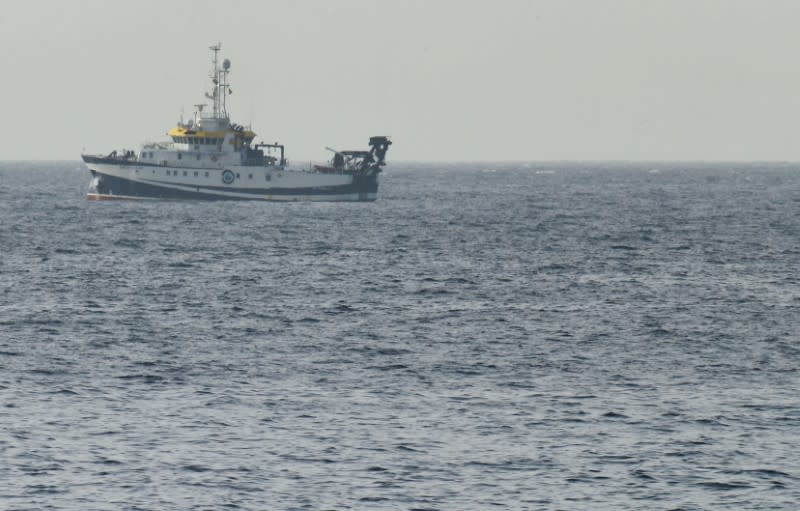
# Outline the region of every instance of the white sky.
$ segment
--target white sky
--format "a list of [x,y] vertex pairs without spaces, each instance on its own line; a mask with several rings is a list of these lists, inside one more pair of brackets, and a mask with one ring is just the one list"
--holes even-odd
[[252,1],[148,0],[2,1],[0,13],[3,114],[0,130],[0,159],[77,159],[82,149],[95,153],[138,146],[141,141],[163,139],[183,111],[188,117],[208,86],[209,46],[221,40],[224,56],[232,60],[229,111],[234,122],[252,124],[260,139],[286,143],[290,160],[327,160],[326,144],[342,149],[364,149],[370,135],[387,134],[395,141],[388,160],[800,160],[800,0],[489,0],[485,1],[405,0]]

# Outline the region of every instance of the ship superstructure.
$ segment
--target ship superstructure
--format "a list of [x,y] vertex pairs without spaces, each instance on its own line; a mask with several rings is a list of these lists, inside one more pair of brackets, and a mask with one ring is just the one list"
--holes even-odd
[[221,44],[209,47],[213,54],[213,66],[210,76],[213,88],[205,96],[212,101],[211,111],[206,111],[206,103],[196,104],[193,116],[186,122],[182,119],[168,133],[169,141],[142,144],[139,151],[113,151],[105,156],[81,155],[93,177],[87,198],[99,200],[110,199],[164,198],[175,199],[280,200],[319,200],[361,201],[377,199],[378,175],[385,164],[385,155],[392,142],[383,135],[369,138],[369,151],[336,151],[330,166],[311,166],[307,169],[291,168],[286,158],[284,145],[277,143],[254,143],[257,134],[250,128],[232,123],[227,111],[227,98],[232,92],[229,80],[231,62],[227,59],[220,61]]

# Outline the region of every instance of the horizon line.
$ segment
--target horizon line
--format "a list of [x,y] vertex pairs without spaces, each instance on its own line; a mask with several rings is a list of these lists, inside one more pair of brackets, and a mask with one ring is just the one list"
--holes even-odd
[[[396,164],[428,164],[432,163],[443,164],[481,164],[486,163],[499,164],[532,164],[599,163],[620,163],[635,164],[658,163],[734,163],[743,164],[747,163],[800,164],[800,160],[772,159],[737,160],[721,159],[577,159],[507,160],[486,160],[482,159],[468,160],[450,160],[433,159],[429,160],[392,160],[388,162],[387,167]],[[49,158],[45,159],[0,159],[0,163],[34,162],[51,163],[65,162],[76,163],[83,163],[82,159],[70,159]],[[323,160],[292,160],[288,161],[303,162],[314,162]]]

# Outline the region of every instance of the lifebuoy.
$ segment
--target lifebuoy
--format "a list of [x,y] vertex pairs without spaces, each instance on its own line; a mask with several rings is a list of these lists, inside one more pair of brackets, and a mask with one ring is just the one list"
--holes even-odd
[[233,183],[235,179],[235,175],[234,174],[231,170],[227,169],[222,173],[222,182],[225,184],[229,185]]

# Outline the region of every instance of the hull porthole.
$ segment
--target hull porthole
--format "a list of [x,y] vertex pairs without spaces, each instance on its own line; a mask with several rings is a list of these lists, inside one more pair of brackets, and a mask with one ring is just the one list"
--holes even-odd
[[233,183],[235,179],[235,177],[234,173],[230,170],[225,170],[222,174],[222,180],[224,184],[228,184],[228,185]]

